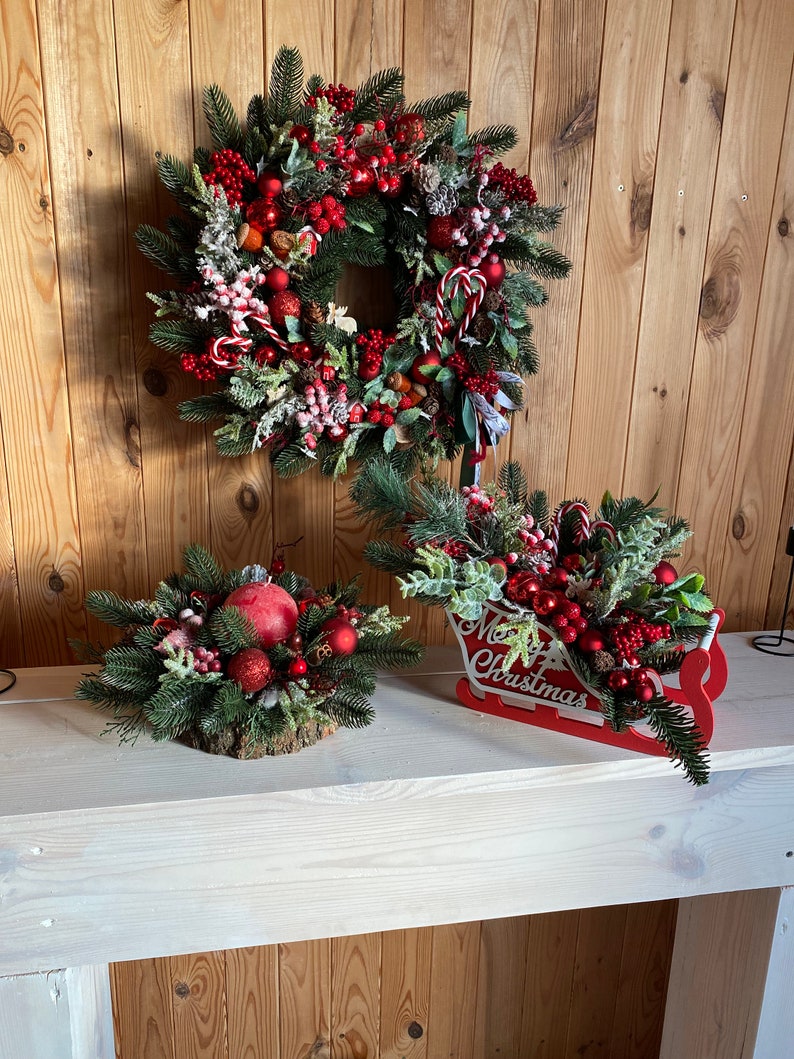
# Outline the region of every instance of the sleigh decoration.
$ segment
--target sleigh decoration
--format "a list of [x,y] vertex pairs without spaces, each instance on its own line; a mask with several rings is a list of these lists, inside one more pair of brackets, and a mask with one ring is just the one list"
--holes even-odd
[[[526,667],[519,659],[506,669],[502,666],[507,650],[503,635],[509,626],[510,612],[499,604],[487,603],[477,620],[465,620],[447,610],[447,617],[461,647],[466,675],[457,682],[456,693],[460,703],[476,711],[647,754],[667,757],[669,752],[662,740],[644,732],[642,718],[623,731],[615,731],[604,716],[598,690],[584,683],[577,673],[569,651],[540,622],[538,626],[539,641]],[[727,661],[717,635],[726,615],[716,608],[699,643],[687,652],[678,672],[664,677],[651,670],[652,679],[658,693],[688,709],[706,747],[714,731],[713,702],[722,694],[727,682]],[[672,675],[675,683],[664,683]]]

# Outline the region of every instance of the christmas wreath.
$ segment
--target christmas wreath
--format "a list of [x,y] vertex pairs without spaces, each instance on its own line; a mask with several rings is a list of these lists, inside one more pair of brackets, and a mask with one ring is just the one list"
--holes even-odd
[[478,619],[489,602],[502,609],[498,640],[507,646],[503,669],[525,663],[542,627],[561,645],[583,684],[597,696],[600,710],[616,733],[641,719],[695,784],[708,781],[703,735],[686,710],[663,694],[658,676],[680,669],[687,649],[704,634],[714,605],[704,593],[704,577],[696,573],[680,576],[668,560],[676,555],[691,532],[682,518],[663,518],[661,509],[635,498],[615,499],[607,493],[593,518],[585,502],[564,502],[552,513],[544,491],[529,492],[525,475],[516,463],[504,464],[495,483],[467,486],[460,491],[438,478],[408,483],[386,463],[375,461],[364,468],[350,490],[359,512],[385,530],[400,530],[401,542],[386,537],[368,542],[364,555],[373,565],[396,574],[403,594],[443,608],[463,619]]
[[406,618],[392,616],[385,606],[377,608],[358,603],[359,583],[337,584],[315,591],[306,579],[284,569],[283,556],[276,557],[269,571],[257,564],[226,573],[210,553],[196,544],[183,551],[184,573],[173,573],[158,585],[153,600],[127,601],[108,591],[91,591],[86,600],[87,609],[102,621],[125,630],[123,641],[107,650],[79,644],[82,660],[101,663],[98,673],[83,676],[75,695],[113,713],[112,728],[125,740],[148,728],[155,740],[178,739],[205,750],[242,757],[288,752],[313,742],[338,726],[357,727],[369,724],[374,714],[368,700],[375,687],[375,669],[415,665],[421,658],[421,646],[399,635]]
[[[531,179],[494,160],[517,143],[515,129],[501,124],[468,134],[465,113],[471,102],[461,90],[407,105],[400,69],[381,71],[355,90],[311,76],[304,89],[302,58],[296,49],[281,48],[274,61],[267,97],[253,96],[244,128],[220,87],[207,87],[203,103],[215,150],[196,149],[192,167],[169,155],[158,160],[160,178],[185,212],[169,219],[166,233],[145,224],[136,233],[141,250],[182,285],[150,296],[158,308],[150,331],[152,343],[177,355],[184,371],[221,388],[182,403],[179,412],[188,421],[224,420],[215,433],[218,451],[232,457],[267,446],[278,474],[292,476],[317,463],[327,476],[345,473],[349,459],[391,452],[406,473],[420,459],[452,458],[462,445],[470,445],[474,459],[508,430],[507,417],[522,404],[522,376],[536,371],[537,359],[527,312],[548,299],[541,281],[566,275],[571,263],[543,237],[558,225],[563,208],[539,206]],[[397,310],[392,328],[362,330],[335,300],[336,284],[346,264],[389,267]]]

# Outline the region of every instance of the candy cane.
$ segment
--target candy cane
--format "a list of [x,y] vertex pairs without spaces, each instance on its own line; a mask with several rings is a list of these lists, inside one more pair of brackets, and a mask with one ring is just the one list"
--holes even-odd
[[595,520],[590,527],[590,537],[599,529],[604,531],[609,538],[613,541],[616,539],[616,532],[612,524],[604,520]]
[[558,552],[560,528],[563,518],[570,513],[574,512],[578,514],[580,525],[574,535],[574,543],[578,545],[589,538],[590,532],[589,511],[585,505],[577,502],[573,502],[561,506],[555,514],[551,530],[550,537],[553,544],[553,554],[556,558]]
[[[209,352],[210,359],[219,367],[235,367],[237,362],[236,354],[232,361],[221,352],[227,347],[238,350],[242,353],[248,352],[253,344],[252,339],[241,334],[237,322],[233,321],[230,325],[231,334],[214,339],[211,344]],[[240,320],[249,319],[260,326],[278,347],[287,353],[290,348],[289,344],[281,337],[265,315],[251,312],[245,312],[240,315]]]
[[[465,314],[456,334],[456,341],[460,339],[467,330],[485,295],[486,283],[484,275],[476,269],[470,270],[463,266],[457,266],[448,270],[437,286],[435,317],[436,352],[441,355],[444,335],[443,330],[445,298],[453,299],[461,286],[466,294],[467,301]],[[477,291],[472,296],[472,280],[479,284]]]

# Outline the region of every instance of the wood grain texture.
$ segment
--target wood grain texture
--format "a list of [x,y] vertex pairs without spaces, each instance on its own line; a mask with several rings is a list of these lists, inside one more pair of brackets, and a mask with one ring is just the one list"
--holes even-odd
[[3,437],[2,420],[0,415],[0,598],[3,602],[0,612],[0,666],[7,667],[18,664],[24,655],[13,533]]
[[780,891],[764,991],[764,996],[752,1059],[762,1059],[784,1054],[794,1039],[794,1010],[788,1000],[790,993],[790,984],[794,975],[794,936],[790,928],[794,918],[794,888],[788,887]]
[[382,932],[381,992],[380,999],[380,1059],[425,1059],[427,1052],[427,1034],[429,1022],[430,982],[432,947],[432,928],[418,928],[411,930]]
[[332,980],[331,985],[331,1059],[379,1059],[381,935],[377,932],[363,935],[354,935],[333,939],[331,951]]
[[326,939],[279,945],[279,1027],[281,1059],[331,1059],[330,1025],[331,1011],[331,941]]
[[427,1053],[428,1059],[473,1059],[481,924],[476,922],[435,926],[433,930],[430,1006]]
[[174,1039],[174,1059],[228,1059],[225,992],[225,956],[223,952],[206,952],[183,956],[172,956],[170,961]]
[[688,544],[686,566],[701,569],[712,583],[720,582],[732,490],[746,388],[786,110],[794,44],[794,20],[788,7],[744,2],[735,24],[730,69],[743,72],[728,82],[696,345],[676,509],[692,521],[696,537]]
[[278,1026],[278,946],[258,947],[230,950],[225,953],[225,986],[228,1051],[230,1059],[279,1059],[280,1049]]
[[[609,0],[606,11],[589,219],[565,494],[598,501],[606,487],[615,491],[622,480],[638,321],[653,200],[659,118],[669,26],[670,2],[641,7],[630,0]],[[592,412],[599,408],[610,408],[609,432],[599,431]],[[605,356],[610,368],[604,371]]]
[[527,956],[519,1054],[544,1059],[558,1059],[566,1054],[569,1015],[579,921],[579,912],[560,912],[530,917]]
[[579,919],[568,1022],[566,1054],[591,1059],[609,1059],[612,1044],[611,1035],[616,1002],[627,909],[623,906],[582,909]]
[[734,21],[734,4],[718,0],[673,0],[653,198],[634,377],[623,489],[625,494],[649,497],[660,487],[659,502],[669,507],[674,502],[683,443],[682,423],[686,417],[711,206],[721,134],[721,119]]
[[111,964],[110,974],[117,1059],[175,1059],[170,963],[168,959],[147,959]]
[[498,1059],[502,1056],[516,1056],[522,1054],[521,1045],[522,1015],[528,954],[527,948],[531,917],[512,917],[482,922],[481,927],[477,982],[477,993],[473,1053],[479,1059]]

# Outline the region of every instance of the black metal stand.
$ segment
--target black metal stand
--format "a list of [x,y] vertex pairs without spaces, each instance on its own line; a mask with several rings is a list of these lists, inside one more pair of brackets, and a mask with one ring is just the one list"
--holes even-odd
[[794,578],[794,525],[789,530],[786,550],[786,554],[792,556],[792,562],[783,609],[780,630],[779,634],[768,634],[756,636],[752,642],[755,648],[765,653],[786,657],[794,657],[794,637],[785,635],[785,625],[788,612]]

